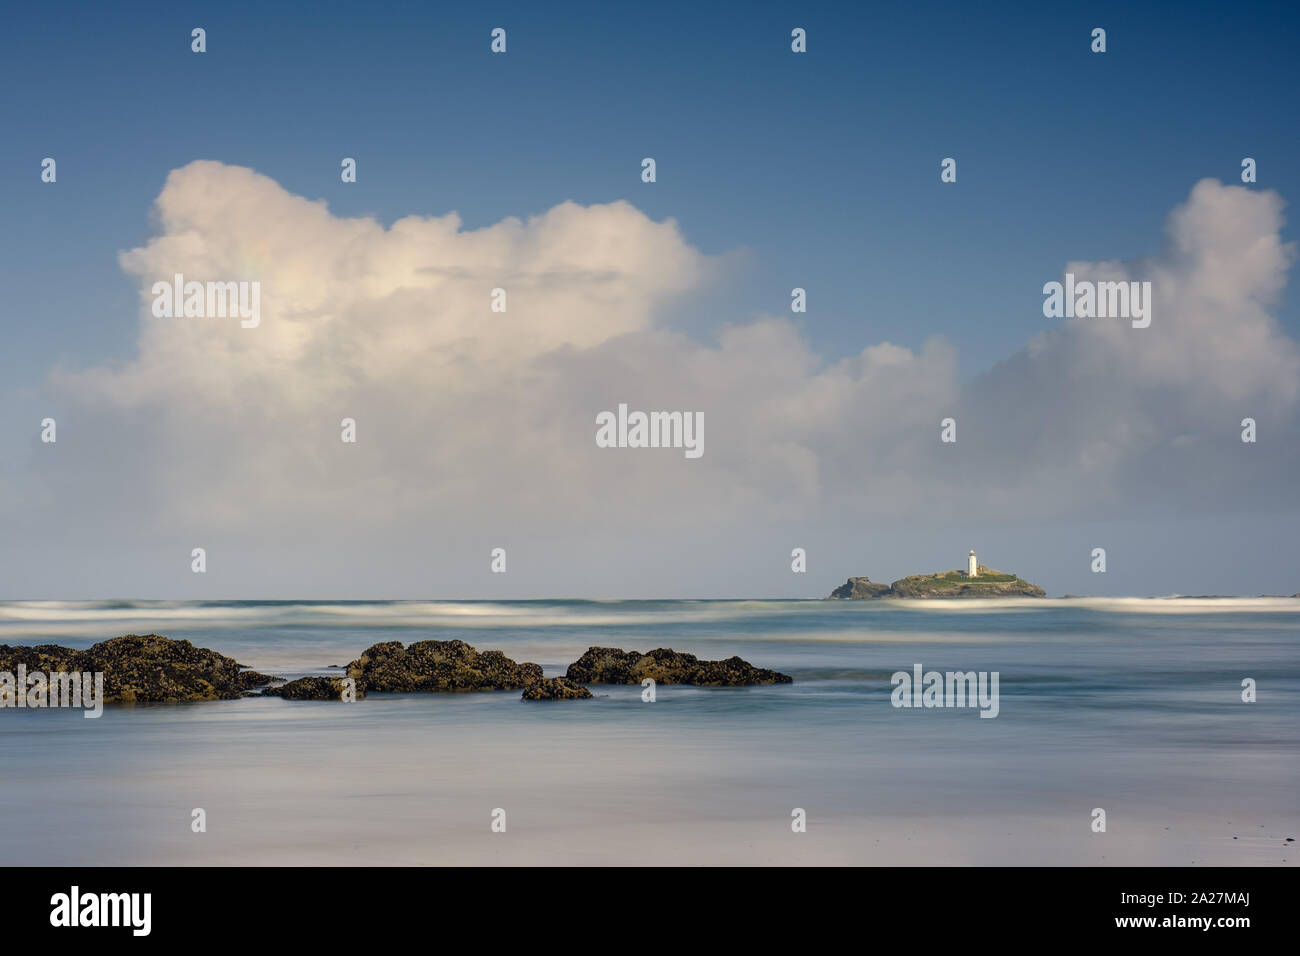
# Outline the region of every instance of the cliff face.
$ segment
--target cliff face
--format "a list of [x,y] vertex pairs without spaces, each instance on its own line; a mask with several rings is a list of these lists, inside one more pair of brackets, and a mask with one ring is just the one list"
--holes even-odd
[[1013,574],[1001,572],[981,565],[975,578],[968,578],[964,572],[957,570],[932,574],[909,575],[888,585],[872,582],[864,577],[853,577],[830,593],[830,598],[845,599],[906,598],[911,599],[939,599],[1023,597],[1043,598],[1047,595],[1043,589]]

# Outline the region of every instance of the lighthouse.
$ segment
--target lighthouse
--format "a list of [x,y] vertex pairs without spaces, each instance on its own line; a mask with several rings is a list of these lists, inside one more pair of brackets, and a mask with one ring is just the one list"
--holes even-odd
[[977,577],[977,560],[976,553],[970,549],[968,557],[968,577],[973,578]]

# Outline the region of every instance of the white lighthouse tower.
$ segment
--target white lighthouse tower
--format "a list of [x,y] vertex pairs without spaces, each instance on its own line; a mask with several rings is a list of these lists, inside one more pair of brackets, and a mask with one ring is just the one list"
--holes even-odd
[[973,578],[977,577],[977,567],[978,569],[976,553],[970,549],[968,557],[968,577]]

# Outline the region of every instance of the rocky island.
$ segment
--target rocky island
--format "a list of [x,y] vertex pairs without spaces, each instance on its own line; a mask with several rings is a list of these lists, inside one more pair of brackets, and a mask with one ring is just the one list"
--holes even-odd
[[974,554],[971,550],[967,569],[927,574],[914,574],[895,581],[891,584],[870,581],[868,577],[850,577],[845,583],[832,591],[828,598],[857,600],[894,598],[923,599],[1001,598],[1022,597],[1042,598],[1047,596],[1043,589],[1011,573],[1005,573],[978,563]]

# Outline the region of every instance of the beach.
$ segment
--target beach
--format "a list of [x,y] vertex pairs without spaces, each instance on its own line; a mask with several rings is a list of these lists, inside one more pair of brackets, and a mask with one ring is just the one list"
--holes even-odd
[[[1293,865],[1300,814],[1294,795],[1300,780],[1300,599],[1109,599],[998,602],[656,601],[602,602],[9,602],[0,604],[0,643],[82,646],[119,634],[156,632],[214,649],[260,671],[286,677],[335,673],[374,642],[460,639],[559,674],[588,647],[672,648],[712,659],[733,656],[792,675],[794,683],[748,687],[659,686],[650,704],[639,686],[593,685],[593,700],[527,702],[515,691],[443,694],[374,694],[354,703],[263,698],[176,704],[108,705],[97,721],[70,710],[0,711],[0,809],[13,824],[0,848],[0,862],[34,864],[332,865],[691,864]],[[998,672],[1000,697],[996,720],[969,708],[905,709],[891,705],[891,674],[923,669]],[[1256,681],[1258,700],[1242,701],[1242,679]],[[1094,809],[1105,809],[1106,832],[1093,832]],[[206,833],[190,827],[195,808],[205,811]],[[806,833],[791,829],[795,809],[806,812]],[[504,833],[491,828],[497,810],[504,811]]]

